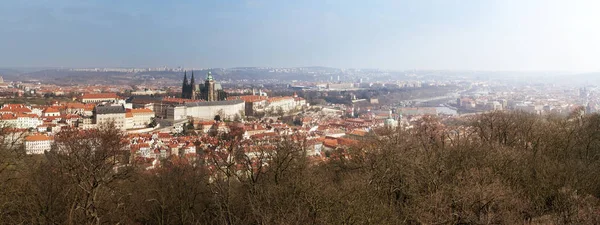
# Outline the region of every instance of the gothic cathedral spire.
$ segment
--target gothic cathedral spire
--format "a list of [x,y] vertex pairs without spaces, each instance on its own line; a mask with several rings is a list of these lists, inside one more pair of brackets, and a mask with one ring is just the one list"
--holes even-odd
[[191,78],[190,84],[192,88],[193,89],[195,85],[194,71],[192,69]]
[[188,94],[189,85],[187,77],[187,74],[185,70],[184,72],[184,78],[182,88],[182,92],[181,94],[182,98],[187,98]]
[[189,85],[188,84],[187,74],[185,70],[184,72],[184,76],[183,85],[185,86]]
[[197,93],[194,75],[194,71],[192,70],[190,85],[190,98],[194,100],[196,99]]

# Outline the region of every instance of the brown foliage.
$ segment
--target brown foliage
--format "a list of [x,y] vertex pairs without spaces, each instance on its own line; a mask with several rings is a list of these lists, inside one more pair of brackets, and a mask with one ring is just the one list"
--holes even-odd
[[[197,142],[198,154],[197,161],[176,157],[163,161],[160,168],[148,171],[138,169],[128,161],[129,157],[120,132],[110,127],[91,132],[67,130],[57,136],[54,150],[41,157],[26,157],[17,151],[0,148],[1,162],[0,217],[1,223],[16,224],[320,224],[600,224],[600,116],[576,114],[566,118],[554,116],[543,117],[519,112],[494,112],[473,117],[468,123],[445,124],[435,117],[425,117],[411,130],[380,130],[377,137],[352,148],[336,150],[326,162],[314,163],[306,155],[306,143],[299,137],[264,140],[244,140],[238,131]],[[253,156],[246,154],[251,149]]]

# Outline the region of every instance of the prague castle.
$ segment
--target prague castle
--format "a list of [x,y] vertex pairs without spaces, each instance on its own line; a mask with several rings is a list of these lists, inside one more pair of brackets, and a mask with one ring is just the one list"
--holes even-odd
[[227,96],[220,83],[217,83],[209,71],[203,84],[196,84],[195,78],[193,72],[189,81],[185,71],[181,94],[183,99],[190,99],[195,101],[184,102],[176,104],[169,104],[165,110],[166,118],[172,120],[180,120],[190,118],[195,118],[205,120],[213,120],[217,114],[224,119],[230,119],[236,116],[243,116],[245,104],[243,100],[235,100],[227,101]]
[[226,94],[223,90],[221,84],[216,82],[210,72],[207,73],[207,76],[203,84],[197,84],[196,85],[194,75],[192,70],[191,78],[188,82],[187,73],[188,72],[184,72],[184,77],[181,96],[185,99],[202,100],[210,102],[217,101],[224,101],[226,98]]

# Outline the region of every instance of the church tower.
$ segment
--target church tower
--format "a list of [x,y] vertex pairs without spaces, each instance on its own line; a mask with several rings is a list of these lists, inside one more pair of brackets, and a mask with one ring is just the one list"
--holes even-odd
[[206,100],[210,102],[211,101],[217,101],[218,99],[218,97],[215,88],[215,82],[210,71],[207,73],[207,77],[205,81],[205,87],[207,92],[207,96]]
[[181,97],[184,98],[188,98],[188,93],[189,85],[187,77],[186,71],[184,71],[184,78],[182,86],[182,90]]
[[198,95],[196,88],[195,80],[193,70],[192,71],[190,85],[190,95],[191,96],[187,97],[193,100],[196,100],[197,98],[197,93]]

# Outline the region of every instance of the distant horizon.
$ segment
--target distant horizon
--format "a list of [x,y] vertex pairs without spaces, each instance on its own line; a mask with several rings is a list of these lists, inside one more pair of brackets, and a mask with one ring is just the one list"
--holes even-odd
[[[245,66],[223,67],[190,67],[178,66],[172,67],[167,66],[168,69],[174,69],[181,68],[189,71],[190,69],[199,70],[224,69],[251,68],[262,68],[283,69],[306,68],[324,68],[346,70],[376,70],[394,72],[419,71],[435,71],[458,72],[504,72],[511,73],[509,72],[524,73],[570,73],[574,74],[587,73],[600,73],[600,70],[587,71],[563,70],[488,70],[466,69],[396,69],[374,68],[342,68],[330,66],[304,66],[282,67],[260,66]],[[36,69],[40,70],[53,69],[138,69],[161,68],[166,67],[164,66],[158,66],[138,67],[124,66],[120,67],[114,66],[102,66],[80,67],[54,66],[0,66],[0,69],[9,70],[15,70],[22,69],[31,70]]]

